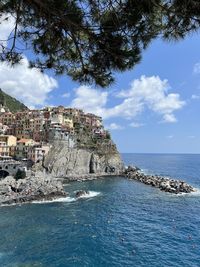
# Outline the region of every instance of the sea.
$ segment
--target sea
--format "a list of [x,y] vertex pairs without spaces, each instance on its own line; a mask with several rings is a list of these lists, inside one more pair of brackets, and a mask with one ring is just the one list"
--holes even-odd
[[[65,186],[66,191],[70,193],[69,197],[50,202],[36,202],[29,204],[0,207],[0,267],[82,267],[86,266],[103,267],[111,266],[122,267],[128,266],[163,267],[200,267],[200,155],[168,154],[121,154],[126,165],[135,165],[141,168],[143,172],[178,178],[185,180],[196,188],[196,192],[191,194],[173,195],[135,181],[131,181],[121,177],[107,178],[83,182],[73,182]],[[90,192],[88,197],[78,199],[74,197],[76,191],[82,189]]]

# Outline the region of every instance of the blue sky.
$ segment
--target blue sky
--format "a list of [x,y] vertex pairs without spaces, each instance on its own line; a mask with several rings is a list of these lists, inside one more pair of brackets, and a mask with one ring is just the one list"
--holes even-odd
[[[144,74],[146,77],[159,76],[161,80],[167,79],[170,87],[169,93],[175,93],[180,95],[180,99],[185,102],[184,106],[174,112],[176,118],[176,122],[162,122],[162,116],[158,113],[146,108],[140,113],[130,120],[120,116],[108,118],[103,121],[106,126],[110,126],[113,139],[117,143],[118,147],[121,152],[158,153],[200,153],[200,89],[200,70],[198,70],[200,59],[199,45],[200,41],[200,36],[195,35],[189,37],[183,41],[176,43],[167,43],[160,40],[154,41],[150,47],[144,52],[142,62],[131,71],[120,74],[116,74],[116,83],[109,88],[105,90],[109,92],[107,107],[113,107],[120,103],[121,99],[114,97],[122,90],[126,90],[130,88],[130,84],[133,80],[138,79]],[[59,88],[50,94],[49,104],[58,104],[69,105],[76,96],[75,91],[80,85],[73,82],[67,77],[58,78]],[[68,92],[71,96],[64,98],[61,96]],[[134,128],[129,125],[134,122]],[[100,89],[102,93],[105,89]]]
[[[163,42],[162,40],[156,40],[144,51],[142,61],[133,70],[120,74],[115,74],[116,79],[115,83],[109,88],[103,89],[81,85],[72,81],[69,77],[64,76],[58,77],[54,76],[53,72],[44,75],[35,70],[31,70],[27,68],[27,59],[25,57],[22,65],[11,69],[3,63],[0,64],[0,87],[6,92],[16,97],[21,100],[30,107],[42,107],[46,105],[59,105],[80,107],[87,111],[96,113],[104,117],[104,125],[110,129],[113,138],[121,152],[156,153],[200,153],[200,121],[199,117],[200,111],[200,52],[199,47],[200,39],[200,35],[188,36],[185,40],[174,43]],[[4,29],[4,33],[9,30],[8,24]]]

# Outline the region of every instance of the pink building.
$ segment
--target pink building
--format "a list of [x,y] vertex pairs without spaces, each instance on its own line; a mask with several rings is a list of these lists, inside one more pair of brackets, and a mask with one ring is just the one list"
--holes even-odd
[[47,155],[50,149],[50,146],[48,145],[36,145],[38,146],[34,146],[29,150],[28,155],[28,159],[32,160],[35,164],[36,163],[40,161],[43,160],[44,156]]

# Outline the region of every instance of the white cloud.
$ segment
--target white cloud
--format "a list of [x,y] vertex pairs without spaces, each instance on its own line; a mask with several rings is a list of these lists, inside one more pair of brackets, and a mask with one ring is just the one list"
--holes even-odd
[[103,90],[96,90],[91,88],[91,87],[83,85],[76,89],[75,90],[76,97],[74,99],[71,104],[72,107],[75,107],[83,109],[87,112],[95,113],[96,114],[104,117],[103,114],[105,110],[105,108],[104,108],[107,102],[108,92],[104,92]]
[[28,61],[26,57],[24,57],[21,63],[16,65],[13,67],[4,62],[0,62],[0,88],[7,93],[12,96],[22,101],[29,107],[33,106],[34,107],[38,105],[45,105],[48,98],[48,94],[54,89],[58,87],[57,81],[53,78],[45,74],[41,73],[38,69],[34,68],[28,68]]
[[112,130],[121,130],[125,128],[120,125],[116,123],[112,123],[109,125],[105,126],[105,128]]
[[120,92],[119,96],[124,97],[128,97],[128,99],[134,99],[137,103],[145,105],[147,108],[159,114],[163,115],[164,120],[166,116],[167,115],[172,115],[173,112],[181,108],[185,105],[185,102],[180,100],[180,94],[168,93],[168,89],[170,88],[167,80],[161,80],[159,76],[145,77],[147,76],[141,76],[141,78],[139,79],[134,80],[131,84],[131,86],[130,90]]
[[199,62],[195,64],[193,68],[193,73],[196,74],[200,74],[200,62]]
[[[7,46],[7,40],[9,37],[14,28],[15,22],[15,18],[8,14],[6,15],[2,15],[0,18],[0,44],[4,45],[2,46]],[[1,52],[1,47],[0,50]]]
[[75,89],[75,92],[76,96],[73,101],[72,100],[71,106],[83,109],[84,111],[94,113],[106,119],[113,117],[121,117],[130,118],[136,116],[142,109],[143,104],[138,103],[133,99],[125,99],[121,104],[114,106],[111,108],[107,108],[106,105],[108,101],[108,92],[106,92],[101,89],[100,90],[96,89],[92,89],[91,87],[87,86],[80,86],[79,88]]
[[68,92],[65,93],[61,96],[64,98],[69,98],[70,97],[70,93]]
[[107,107],[108,97],[108,92],[104,92],[103,90],[95,90],[90,87],[86,86],[81,86],[75,90],[76,97],[72,102],[72,106],[84,109],[86,111],[95,113],[101,116],[105,119],[113,117],[122,117],[126,119],[130,119],[134,118],[139,114],[146,108],[158,114],[160,114],[165,122],[175,122],[176,120],[174,113],[174,111],[181,109],[185,105],[185,101],[180,100],[180,94],[168,93],[169,86],[167,80],[161,80],[158,76],[154,76],[150,77],[141,76],[142,78],[134,80],[131,84],[130,89],[121,91],[117,96],[123,99],[121,103],[110,108]]
[[[0,88],[7,93],[12,96],[24,102],[28,107],[34,107],[40,105],[45,105],[48,98],[48,95],[53,89],[58,87],[57,81],[53,78],[47,75],[42,73],[36,68],[30,69],[29,67],[27,58],[24,56],[21,63],[12,67],[8,64],[4,62],[0,62]],[[7,40],[12,33],[14,28],[15,20],[16,19],[12,16],[8,14],[0,17],[0,44],[7,45]]]
[[173,115],[175,114],[165,114],[163,117],[163,121],[162,122],[170,123],[174,123],[178,121],[177,120],[175,116]]
[[200,95],[196,95],[194,93],[191,97],[192,100],[196,100],[200,99]]
[[145,125],[143,123],[133,122],[129,124],[131,127],[135,128],[139,128]]

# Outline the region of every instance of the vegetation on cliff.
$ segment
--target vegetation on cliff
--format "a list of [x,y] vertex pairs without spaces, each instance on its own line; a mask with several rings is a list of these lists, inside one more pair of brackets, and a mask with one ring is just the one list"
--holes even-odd
[[76,143],[77,147],[81,149],[86,149],[92,151],[94,151],[99,154],[105,155],[105,152],[111,154],[115,153],[117,150],[116,146],[113,142],[110,135],[109,131],[105,131],[105,132],[104,136],[94,135],[89,127],[84,127],[80,129],[79,128],[79,132],[77,132],[76,139],[77,142]]
[[12,112],[22,111],[28,109],[25,105],[16,99],[7,94],[0,89],[0,104],[6,107]]

